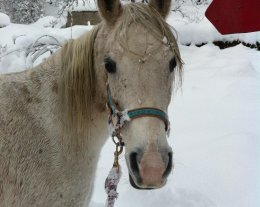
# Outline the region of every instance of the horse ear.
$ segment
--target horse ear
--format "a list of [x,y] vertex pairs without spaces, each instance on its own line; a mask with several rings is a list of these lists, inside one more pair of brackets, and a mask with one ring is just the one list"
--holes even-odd
[[120,0],[98,0],[97,3],[98,3],[99,11],[100,14],[103,19],[109,24],[113,24],[121,14],[122,12],[122,6],[120,2]]
[[171,6],[171,0],[150,0],[149,3],[149,5],[155,9],[160,13],[163,18],[167,18],[166,17],[168,14],[170,10]]

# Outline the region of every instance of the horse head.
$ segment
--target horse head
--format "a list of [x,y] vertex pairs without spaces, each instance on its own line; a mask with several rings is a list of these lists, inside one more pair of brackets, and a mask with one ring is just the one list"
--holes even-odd
[[165,185],[167,177],[171,171],[173,163],[172,158],[172,148],[168,145],[167,138],[168,127],[167,109],[171,99],[172,89],[176,74],[181,81],[181,60],[177,44],[173,34],[165,19],[170,8],[171,0],[152,0],[148,5],[140,4],[130,4],[122,6],[119,0],[112,1],[100,0],[98,4],[101,16],[103,17],[104,23],[101,34],[103,41],[97,41],[96,48],[102,61],[101,67],[105,74],[108,87],[108,98],[115,109],[129,112],[134,109],[141,115],[125,124],[120,130],[126,150],[126,161],[128,166],[131,184],[135,187],[141,189],[150,189],[159,188]]

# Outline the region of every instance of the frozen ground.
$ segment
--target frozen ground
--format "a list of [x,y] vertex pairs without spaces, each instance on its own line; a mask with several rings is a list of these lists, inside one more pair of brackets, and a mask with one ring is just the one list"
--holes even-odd
[[[123,156],[120,161],[123,166],[123,175],[118,190],[120,194],[115,206],[122,207],[250,207],[260,207],[260,201],[260,106],[260,52],[240,45],[229,49],[221,50],[211,44],[199,48],[192,46],[179,46],[185,65],[184,83],[182,89],[175,94],[169,108],[172,130],[169,141],[174,151],[174,158],[175,168],[169,178],[167,186],[159,190],[149,191],[138,191],[129,186],[128,175]],[[0,72],[3,73],[22,70],[26,67],[26,60],[24,56],[24,50],[40,36],[48,34],[58,39],[61,43],[71,37],[71,28],[64,29],[52,28],[50,23],[54,17],[45,17],[36,23],[28,26],[11,24],[4,28],[0,28]],[[259,33],[254,33],[226,36],[222,36],[204,19],[198,22],[196,17],[192,22],[176,14],[170,16],[168,20],[176,28],[179,38],[179,42],[184,44],[189,43],[197,44],[205,40],[211,42],[219,38],[228,39],[245,38],[249,41],[254,42],[260,39]],[[91,207],[99,207],[104,206],[106,196],[103,188],[105,178],[112,165],[114,146],[109,139],[102,152],[98,167]],[[72,30],[72,37],[75,38],[91,28],[75,26]],[[19,50],[6,56],[6,52]]]

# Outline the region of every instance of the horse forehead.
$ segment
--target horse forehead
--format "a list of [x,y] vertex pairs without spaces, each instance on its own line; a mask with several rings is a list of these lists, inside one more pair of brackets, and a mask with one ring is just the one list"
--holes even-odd
[[130,27],[128,37],[128,41],[127,39],[129,49],[139,54],[143,54],[147,53],[152,52],[159,49],[159,48],[162,44],[162,41],[160,41],[153,36],[147,29],[139,25],[134,25]]

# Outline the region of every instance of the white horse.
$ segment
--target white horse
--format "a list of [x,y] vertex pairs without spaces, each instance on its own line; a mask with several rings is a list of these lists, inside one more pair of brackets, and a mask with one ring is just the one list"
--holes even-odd
[[119,0],[97,0],[103,21],[92,30],[78,39],[69,41],[57,52],[39,65],[29,70],[18,73],[0,75],[0,207],[66,207],[83,206],[84,202],[88,203],[91,197],[98,158],[102,147],[108,136],[106,103],[109,98],[114,106],[123,110],[140,108],[133,111],[140,115],[129,114],[134,120],[128,122],[120,129],[126,149],[126,160],[128,165],[131,183],[135,187],[143,189],[159,188],[163,186],[172,167],[172,151],[167,142],[167,108],[171,99],[172,88],[174,77],[181,80],[182,65],[177,43],[169,27],[164,19],[170,8],[171,0],[151,0],[148,5],[140,4],[129,4],[122,6]]

